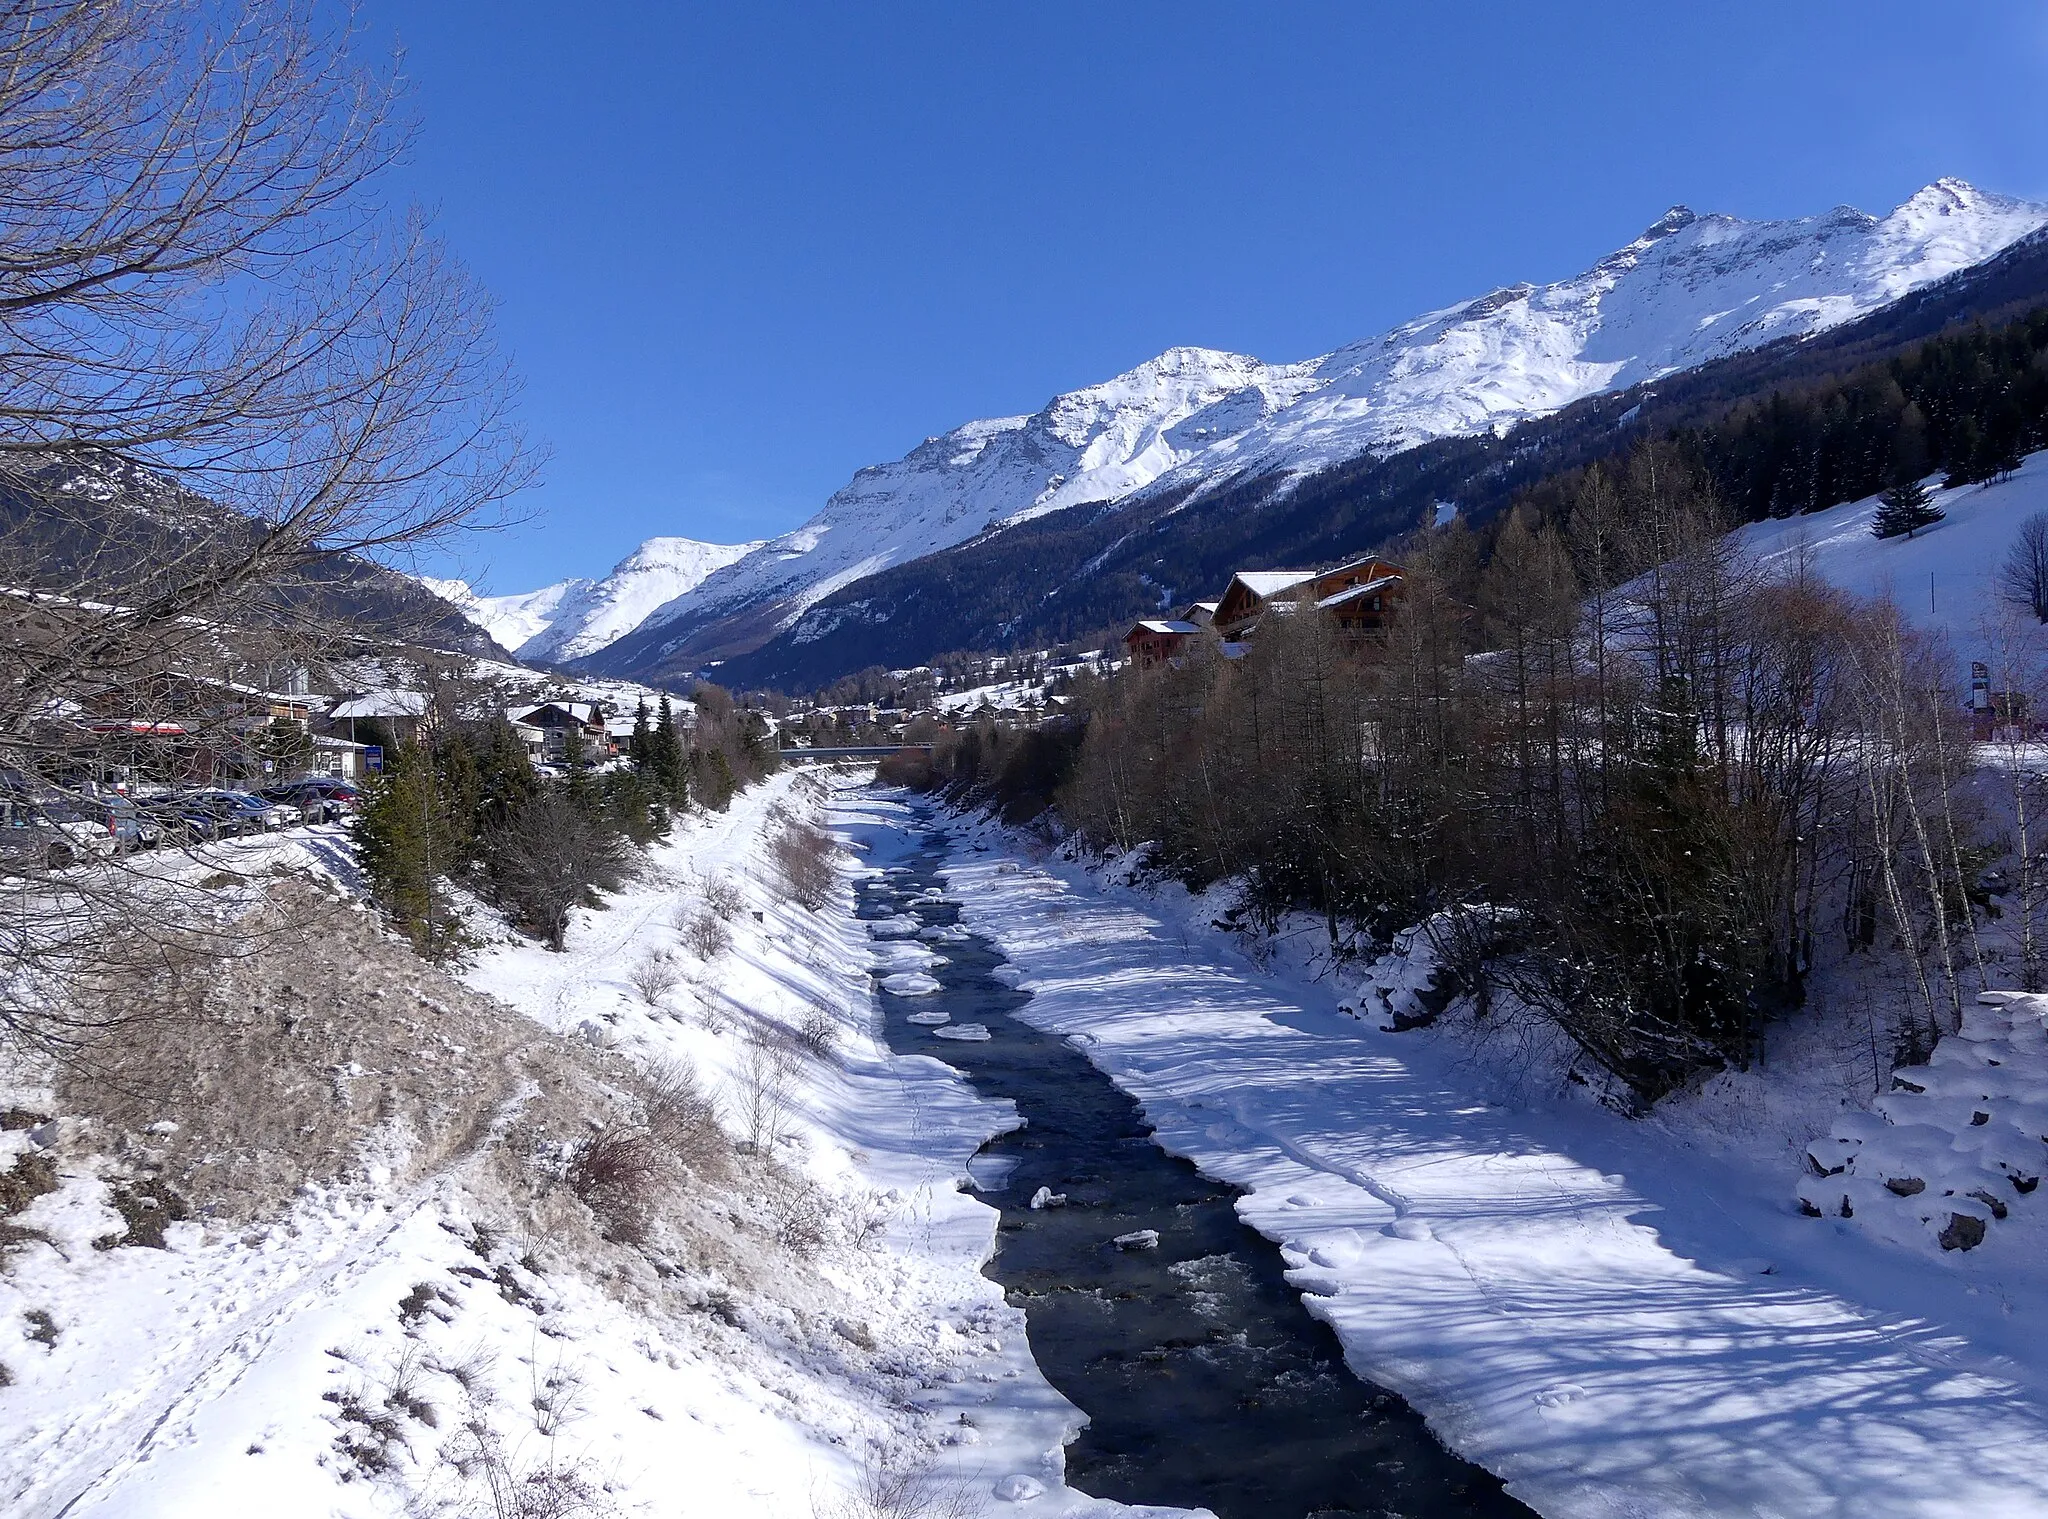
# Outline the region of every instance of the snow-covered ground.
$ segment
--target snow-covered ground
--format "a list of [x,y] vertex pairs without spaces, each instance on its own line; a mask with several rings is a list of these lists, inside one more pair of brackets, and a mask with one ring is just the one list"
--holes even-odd
[[1818,577],[1859,597],[1891,599],[1915,627],[1946,634],[1958,658],[1984,658],[1987,628],[2002,614],[1996,576],[2025,519],[2048,508],[2048,453],[2036,453],[2009,479],[1992,484],[1943,489],[1932,479],[1934,502],[1946,518],[1909,538],[1876,539],[1871,530],[1878,503],[1875,496],[1819,512],[1747,525],[1736,532],[1736,542],[1767,571],[1787,575],[1803,560]]
[[1143,1102],[1163,1144],[1247,1191],[1240,1213],[1284,1249],[1312,1309],[1335,1327],[1359,1373],[1402,1392],[1454,1449],[1508,1478],[1511,1491],[1547,1516],[1981,1516],[2048,1514],[2048,1347],[2040,1273],[2021,1247],[1999,1251],[1900,1250],[1849,1220],[1800,1216],[1790,1166],[1719,1141],[1679,1105],[1651,1122],[1629,1122],[1587,1101],[1518,1092],[1455,1038],[1430,1032],[1390,1033],[1338,1011],[1338,989],[1250,961],[1234,938],[1212,926],[1215,902],[1116,886],[991,827],[962,825],[965,850],[947,875],[971,922],[1008,953],[1032,999],[1020,1016],[1082,1042],[1093,1060]]
[[[415,1134],[302,1191],[282,1217],[170,1223],[163,1248],[91,1246],[121,1229],[99,1136],[74,1119],[0,1134],[0,1168],[33,1151],[55,1159],[59,1184],[6,1219],[40,1234],[11,1250],[0,1283],[0,1318],[17,1327],[0,1345],[0,1509],[14,1517],[676,1512],[797,1519],[856,1512],[846,1497],[882,1469],[924,1472],[979,1506],[1036,1517],[1145,1513],[1088,1499],[1061,1486],[1062,1445],[1079,1415],[1036,1372],[1018,1314],[978,1269],[993,1246],[997,1212],[960,1190],[972,1152],[1014,1120],[935,1059],[895,1057],[879,1042],[869,965],[912,965],[911,945],[871,955],[844,884],[825,910],[803,911],[771,880],[763,837],[792,815],[820,815],[863,852],[853,869],[886,869],[893,805],[786,775],[741,797],[725,816],[692,816],[602,912],[579,912],[561,956],[492,928],[460,986],[383,940],[352,967],[367,1021],[392,1035],[334,1071],[337,1094],[378,1082],[391,1092],[438,1063],[492,1078],[433,1145]],[[719,1101],[727,1129],[765,1132],[767,1159],[743,1160],[735,1183],[694,1182],[673,1202],[690,1228],[634,1250],[592,1227],[592,1213],[565,1193],[521,1191],[578,1132],[600,1133],[607,1095],[681,1061]],[[326,880],[339,840],[317,829],[244,862],[260,880],[287,869]],[[727,948],[691,931],[708,910],[723,915]]]

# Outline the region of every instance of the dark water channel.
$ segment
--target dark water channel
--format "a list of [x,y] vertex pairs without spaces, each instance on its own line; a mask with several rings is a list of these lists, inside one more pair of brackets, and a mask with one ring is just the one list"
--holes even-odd
[[[1027,1127],[989,1143],[971,1165],[981,1197],[1001,1209],[997,1252],[987,1271],[1026,1314],[1031,1349],[1046,1378],[1091,1419],[1066,1456],[1070,1483],[1089,1494],[1127,1502],[1207,1507],[1224,1519],[1343,1519],[1353,1516],[1530,1516],[1488,1473],[1449,1454],[1401,1399],[1350,1374],[1333,1331],[1309,1315],[1285,1280],[1279,1250],[1235,1216],[1234,1193],[1155,1145],[1139,1107],[1065,1042],[1009,1016],[1029,999],[991,975],[1005,960],[980,938],[931,943],[947,963],[929,969],[943,989],[930,995],[881,997],[889,1043],[896,1050],[937,1056],[963,1072],[984,1096],[1014,1100]],[[859,914],[870,921],[906,913],[933,930],[958,923],[957,904],[917,897],[934,886],[945,848],[930,837],[905,871],[863,887]],[[945,1039],[905,1017],[936,1012],[989,1030],[985,1043]],[[1110,1241],[1141,1229],[1159,1232],[1156,1249],[1120,1251]],[[1066,1197],[1066,1205],[1032,1210],[1027,1204],[1041,1186]]]

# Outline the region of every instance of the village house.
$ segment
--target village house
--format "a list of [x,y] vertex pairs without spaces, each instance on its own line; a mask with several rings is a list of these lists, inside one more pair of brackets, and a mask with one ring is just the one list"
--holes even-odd
[[382,733],[397,747],[413,742],[428,708],[428,697],[422,692],[393,689],[344,694],[334,701],[325,714],[323,726],[328,736],[345,737],[352,743],[364,741],[364,735]]
[[1153,668],[1176,657],[1189,640],[1199,635],[1200,629],[1191,622],[1175,619],[1143,619],[1134,624],[1123,640],[1131,664],[1140,670]]
[[1382,631],[1387,615],[1402,596],[1405,574],[1400,566],[1371,555],[1326,569],[1246,571],[1235,574],[1213,613],[1214,626],[1226,640],[1239,641],[1251,635],[1270,608],[1289,612],[1309,606],[1330,614],[1342,632],[1358,638]]
[[539,730],[542,736],[541,756],[549,763],[562,763],[569,754],[570,734],[576,734],[586,758],[595,760],[607,757],[611,753],[604,709],[596,703],[572,701],[550,701],[508,715],[514,723]]

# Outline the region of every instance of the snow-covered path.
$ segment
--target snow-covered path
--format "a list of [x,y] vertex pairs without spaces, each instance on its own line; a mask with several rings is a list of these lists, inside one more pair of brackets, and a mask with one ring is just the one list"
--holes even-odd
[[1882,1519],[2048,1515],[2048,1401],[2025,1373],[1944,1324],[1882,1308],[1896,1293],[1855,1294],[1762,1254],[1784,1244],[1696,1179],[1651,1129],[1635,1126],[1630,1161],[1617,1162],[1616,1120],[1489,1107],[1441,1054],[1418,1040],[1374,1033],[1330,1010],[1331,993],[1259,974],[1213,932],[1172,922],[1138,894],[1096,887],[1077,869],[1028,859],[991,832],[947,872],[969,920],[1012,958],[1034,995],[1021,1017],[1083,1041],[1094,1061],[1142,1101],[1163,1145],[1248,1191],[1239,1211],[1285,1250],[1312,1309],[1335,1326],[1357,1371],[1404,1394],[1454,1449],[1506,1477],[1514,1494],[1549,1516],[1754,1515]]

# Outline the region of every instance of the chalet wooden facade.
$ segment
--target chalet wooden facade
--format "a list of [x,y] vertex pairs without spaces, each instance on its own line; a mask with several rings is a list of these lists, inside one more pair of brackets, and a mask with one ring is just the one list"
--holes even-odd
[[1123,640],[1128,658],[1136,669],[1149,669],[1172,660],[1201,630],[1192,622],[1179,619],[1144,619],[1134,624]]
[[1312,608],[1330,616],[1345,634],[1361,638],[1380,632],[1403,593],[1405,573],[1400,566],[1374,556],[1368,556],[1326,569],[1246,571],[1235,574],[1213,613],[1214,626],[1225,639],[1236,641],[1250,636],[1270,609],[1289,611]]

